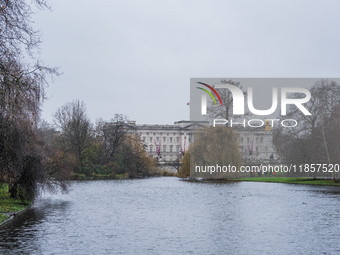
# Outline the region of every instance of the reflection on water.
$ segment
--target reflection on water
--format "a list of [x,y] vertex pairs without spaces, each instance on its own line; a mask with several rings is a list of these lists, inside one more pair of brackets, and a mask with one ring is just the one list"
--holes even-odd
[[[40,229],[32,226],[38,226],[45,223],[47,219],[45,216],[56,211],[57,210],[58,214],[62,213],[62,212],[66,213],[68,207],[69,201],[60,201],[49,199],[44,199],[38,202],[38,206],[34,206],[30,208],[23,214],[16,216],[14,220],[10,222],[2,229],[0,229],[1,236],[0,243],[1,248],[0,249],[1,253],[4,252],[9,251],[8,254],[13,254],[16,250],[19,253],[28,252],[26,253],[32,252],[38,250],[35,246],[37,243],[37,236],[39,233]],[[30,242],[28,247],[26,242]]]
[[220,184],[183,182],[175,177],[135,180],[74,182],[72,191],[66,195],[45,195],[23,215],[19,216],[10,224],[0,230],[0,254],[307,254],[340,254],[339,238],[340,222],[340,213],[339,209],[340,191],[338,187],[330,187],[268,183],[257,183],[243,182]]

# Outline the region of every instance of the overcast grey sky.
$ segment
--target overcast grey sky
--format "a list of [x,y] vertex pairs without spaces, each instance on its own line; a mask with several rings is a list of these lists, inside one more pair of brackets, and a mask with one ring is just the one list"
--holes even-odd
[[86,104],[90,118],[93,122],[100,117],[108,121],[116,113],[121,113],[140,124],[170,124],[178,120],[189,120],[190,78],[205,77],[209,78],[220,77],[339,77],[340,63],[339,11],[340,1],[276,1],[174,1],[128,1],[100,0],[96,1],[84,0],[50,0],[53,10],[39,12],[34,18],[36,27],[41,31],[43,38],[41,58],[50,66],[59,66],[63,75],[55,79],[46,91],[48,98],[43,107],[43,118],[52,122],[52,115],[58,107],[75,99],[83,100]]

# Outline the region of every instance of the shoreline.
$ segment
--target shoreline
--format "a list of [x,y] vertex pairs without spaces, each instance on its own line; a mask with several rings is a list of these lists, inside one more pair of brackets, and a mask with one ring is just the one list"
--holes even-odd
[[0,228],[3,227],[9,223],[17,216],[22,214],[34,204],[34,202],[32,202],[23,209],[19,211],[7,212],[1,212],[0,214],[2,214],[8,216],[8,218],[2,222],[0,222]]
[[340,182],[335,182],[334,179],[317,179],[309,178],[283,177],[254,177],[250,178],[228,179],[188,179],[183,181],[193,182],[197,182],[218,183],[240,182],[262,182],[277,183],[296,184],[309,185],[330,186],[339,186],[340,188]]

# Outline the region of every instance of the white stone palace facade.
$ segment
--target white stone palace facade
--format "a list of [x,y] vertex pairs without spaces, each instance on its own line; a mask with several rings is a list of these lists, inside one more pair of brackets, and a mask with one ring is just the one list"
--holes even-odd
[[[138,124],[134,121],[129,121],[128,123],[143,141],[145,149],[150,155],[150,157],[158,157],[158,161],[174,161],[189,148],[190,144],[194,141],[196,130],[201,127],[208,126],[210,122],[184,121],[178,121],[171,125],[158,125]],[[273,137],[271,131],[265,132],[264,128],[246,128],[240,127],[234,129],[239,136],[239,147],[242,157],[245,162],[262,162],[280,159],[272,142]]]
[[276,151],[276,149],[273,143],[273,135],[272,131],[265,132],[265,127],[255,128],[249,127],[245,128],[243,127],[235,128],[235,130],[239,136],[239,148],[243,158],[244,162],[266,162],[272,160],[280,160],[279,156]]
[[187,151],[190,145],[194,140],[194,134],[197,129],[204,126],[208,126],[209,122],[178,121],[171,125],[161,125],[137,124],[133,121],[129,121],[128,125],[134,128],[135,132],[139,135],[142,140],[144,144],[145,149],[150,155],[150,157],[158,157],[158,161],[174,161],[182,154]]

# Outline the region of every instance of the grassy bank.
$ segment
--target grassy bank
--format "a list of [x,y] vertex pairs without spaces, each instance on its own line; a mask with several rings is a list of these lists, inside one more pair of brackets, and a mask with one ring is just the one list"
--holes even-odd
[[0,223],[1,223],[8,219],[9,217],[6,215],[2,213],[0,213]]
[[5,213],[12,213],[20,211],[26,208],[31,202],[27,201],[22,201],[19,199],[14,199],[10,198],[10,195],[8,191],[8,185],[6,184],[1,184],[0,182],[0,223],[3,222],[9,218]]
[[303,178],[299,178],[279,177],[254,177],[252,178],[245,178],[237,179],[237,181],[242,181],[259,182],[263,182],[282,183],[298,184],[319,185],[338,186],[340,186],[340,182],[336,182],[332,179],[321,179]]
[[152,174],[143,176],[142,174],[138,174],[137,176],[131,176],[127,173],[123,174],[107,175],[93,174],[91,176],[87,176],[83,174],[73,173],[69,178],[69,180],[113,180],[118,179],[116,180],[125,179],[129,179],[150,177],[165,176],[176,176],[176,173],[165,171],[167,170],[160,170],[162,171],[158,171]]

